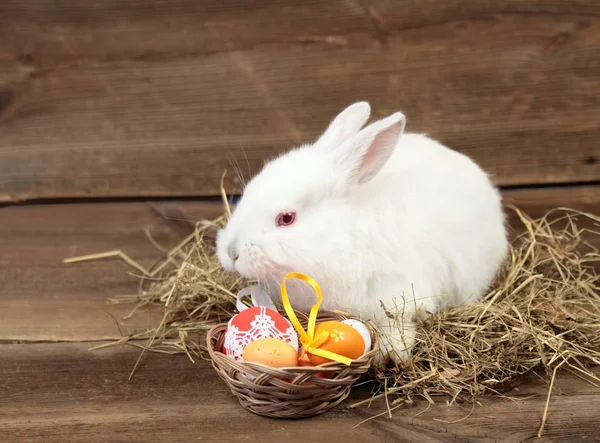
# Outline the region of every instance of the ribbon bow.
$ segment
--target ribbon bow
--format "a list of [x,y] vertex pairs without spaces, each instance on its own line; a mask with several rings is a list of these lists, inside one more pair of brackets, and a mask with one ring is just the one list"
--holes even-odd
[[[305,352],[345,364],[350,365],[352,361],[350,358],[325,350],[319,348],[329,337],[329,332],[323,331],[315,338],[315,331],[316,321],[319,308],[322,301],[322,293],[320,288],[316,281],[310,277],[303,274],[294,272],[286,275],[281,284],[281,295],[284,308],[291,322],[299,334],[300,341],[303,346]],[[316,292],[317,296],[317,302],[312,307],[310,311],[308,324],[306,332],[302,327],[291,306],[286,287],[286,281],[291,278],[295,278],[303,281],[311,285]]]

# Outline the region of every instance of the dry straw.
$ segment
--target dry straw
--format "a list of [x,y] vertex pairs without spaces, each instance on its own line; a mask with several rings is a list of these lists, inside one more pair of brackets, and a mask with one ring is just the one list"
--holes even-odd
[[[504,392],[524,375],[534,370],[545,369],[551,380],[545,412],[539,432],[543,429],[554,378],[559,367],[573,372],[593,384],[600,381],[588,368],[600,363],[600,278],[596,272],[600,264],[599,250],[584,239],[600,236],[600,217],[564,208],[556,209],[535,220],[513,208],[521,226],[511,245],[509,258],[492,289],[480,303],[438,313],[424,320],[412,360],[406,367],[373,371],[373,377],[381,388],[374,398],[385,398],[388,408],[411,402],[416,395],[431,401],[440,394],[454,402],[472,398],[479,394]],[[197,357],[206,358],[206,332],[214,326],[227,320],[235,311],[235,293],[249,282],[222,271],[213,253],[214,228],[222,226],[229,214],[229,207],[225,204],[225,214],[216,220],[199,222],[194,232],[149,269],[145,269],[120,251],[68,259],[72,262],[118,255],[143,274],[137,296],[138,308],[148,304],[163,307],[164,316],[155,329],[146,333],[123,338],[119,343],[131,342],[135,338],[149,338],[144,350],[186,354],[193,360]]]

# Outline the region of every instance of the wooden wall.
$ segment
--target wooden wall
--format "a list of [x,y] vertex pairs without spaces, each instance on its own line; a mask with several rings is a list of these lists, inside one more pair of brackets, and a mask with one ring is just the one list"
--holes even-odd
[[591,183],[600,181],[600,1],[596,0],[387,0],[218,0],[60,0],[1,0],[0,5],[0,201],[109,197],[217,195],[221,173],[234,157],[246,170],[257,171],[265,157],[315,138],[336,113],[354,100],[370,100],[375,118],[401,109],[408,117],[408,131],[423,131],[476,158],[502,186]]

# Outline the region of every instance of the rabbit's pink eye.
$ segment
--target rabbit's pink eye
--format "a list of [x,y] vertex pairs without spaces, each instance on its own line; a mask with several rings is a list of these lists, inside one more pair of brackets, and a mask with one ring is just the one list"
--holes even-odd
[[286,213],[283,213],[278,215],[277,220],[277,225],[278,227],[289,226],[294,223],[296,216],[295,212],[290,212]]

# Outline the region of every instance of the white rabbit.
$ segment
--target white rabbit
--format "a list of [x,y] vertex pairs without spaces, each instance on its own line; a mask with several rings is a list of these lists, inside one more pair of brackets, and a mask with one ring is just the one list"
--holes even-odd
[[[508,253],[508,242],[500,194],[480,167],[466,156],[420,134],[403,134],[406,119],[402,113],[395,113],[362,129],[370,114],[370,104],[358,101],[341,112],[314,144],[293,149],[266,163],[262,171],[248,183],[239,202],[226,226],[217,236],[217,256],[224,268],[260,282],[275,301],[279,301],[281,280],[289,272],[301,272],[314,278],[323,290],[323,308],[344,310],[374,321],[385,331],[379,365],[390,359],[396,363],[406,362],[415,343],[416,328],[415,315],[478,300],[487,290]],[[299,280],[290,280],[287,285],[292,306],[307,311],[315,302],[314,289]],[[381,302],[398,320],[392,321],[381,306]]]

